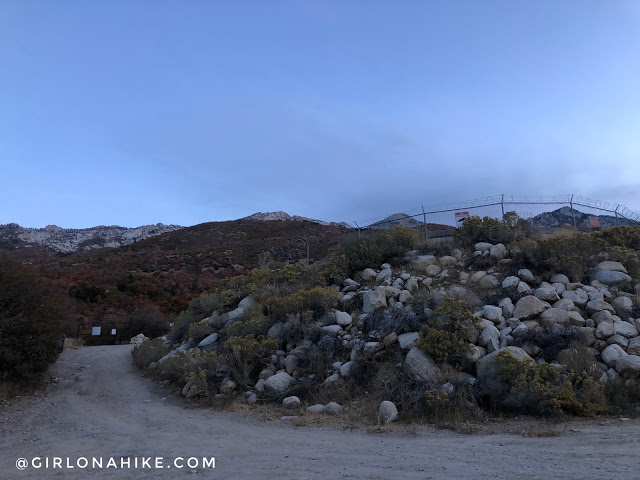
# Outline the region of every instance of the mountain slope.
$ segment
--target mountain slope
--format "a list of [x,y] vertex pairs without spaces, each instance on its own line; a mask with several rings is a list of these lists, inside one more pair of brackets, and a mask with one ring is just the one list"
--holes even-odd
[[573,217],[571,207],[565,206],[551,212],[545,212],[536,216],[532,220],[533,227],[550,228],[569,227],[574,228],[573,219],[574,215],[577,228],[590,228],[590,217],[595,217],[599,220],[600,228],[607,228],[619,225],[638,226],[640,223],[620,217],[616,218],[615,216],[607,215],[592,215],[573,209]]

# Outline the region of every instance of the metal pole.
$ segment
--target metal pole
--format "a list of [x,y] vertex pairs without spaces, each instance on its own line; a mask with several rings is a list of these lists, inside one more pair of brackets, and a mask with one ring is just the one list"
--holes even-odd
[[356,226],[358,230],[358,239],[360,239],[360,228],[358,224],[356,224],[358,223],[354,221],[354,223]]
[[616,207],[615,211],[616,223],[617,227],[619,224],[619,219],[618,214],[617,212],[620,206],[619,203]]
[[424,232],[425,240],[428,239],[427,227],[426,222],[426,214],[423,206],[421,206],[423,214],[423,220]]
[[501,197],[501,204],[502,214],[502,218],[503,224],[505,221],[504,202],[504,194],[502,194]]
[[575,230],[577,230],[577,228],[574,211],[573,207],[573,203],[572,201],[574,196],[572,193],[569,204],[570,202],[571,211],[574,227]]

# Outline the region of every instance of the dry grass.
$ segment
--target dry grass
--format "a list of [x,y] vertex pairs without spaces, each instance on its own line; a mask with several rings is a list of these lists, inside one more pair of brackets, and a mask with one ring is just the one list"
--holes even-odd
[[535,438],[539,438],[558,437],[563,435],[563,432],[555,429],[547,428],[528,428],[521,431],[520,434],[525,437]]

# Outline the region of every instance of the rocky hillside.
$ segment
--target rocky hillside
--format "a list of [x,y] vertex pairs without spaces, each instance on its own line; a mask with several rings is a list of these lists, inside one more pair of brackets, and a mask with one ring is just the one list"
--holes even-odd
[[397,213],[389,216],[371,225],[371,228],[378,229],[388,229],[395,225],[398,225],[408,227],[415,227],[423,224],[415,218],[411,217],[404,213]]
[[[566,206],[551,212],[545,212],[536,216],[532,220],[533,227],[548,228],[560,228],[564,227],[573,228],[574,226],[571,207]],[[620,217],[616,218],[615,216],[607,215],[598,215],[597,217],[600,223],[600,228],[609,228],[619,225],[634,226],[638,226],[640,223]],[[575,220],[577,228],[583,228],[587,229],[591,228],[590,223],[590,217],[593,216],[574,209]]]
[[296,215],[292,216],[283,211],[277,211],[275,212],[258,212],[243,218],[241,220],[271,221],[303,221],[315,223],[328,226],[341,226],[347,228],[353,228],[345,222],[328,222],[324,221]]
[[99,226],[83,229],[67,229],[52,225],[40,229],[36,228],[24,228],[17,224],[13,223],[5,225],[0,225],[0,247],[7,248],[14,248],[27,247],[35,245],[47,247],[58,253],[69,253],[86,250],[108,247],[121,247],[151,237],[184,228],[177,225],[165,225],[161,223],[131,228],[116,226]]

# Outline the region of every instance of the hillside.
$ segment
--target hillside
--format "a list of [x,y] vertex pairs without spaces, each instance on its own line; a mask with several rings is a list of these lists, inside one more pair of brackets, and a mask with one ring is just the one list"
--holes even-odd
[[638,226],[638,222],[619,217],[608,215],[592,215],[573,209],[573,215],[570,207],[566,206],[551,212],[545,212],[532,218],[532,226],[542,228],[557,228],[566,227],[573,228],[574,215],[577,228],[590,228],[590,217],[595,217],[599,220],[600,228],[609,228],[619,225],[634,226]]

